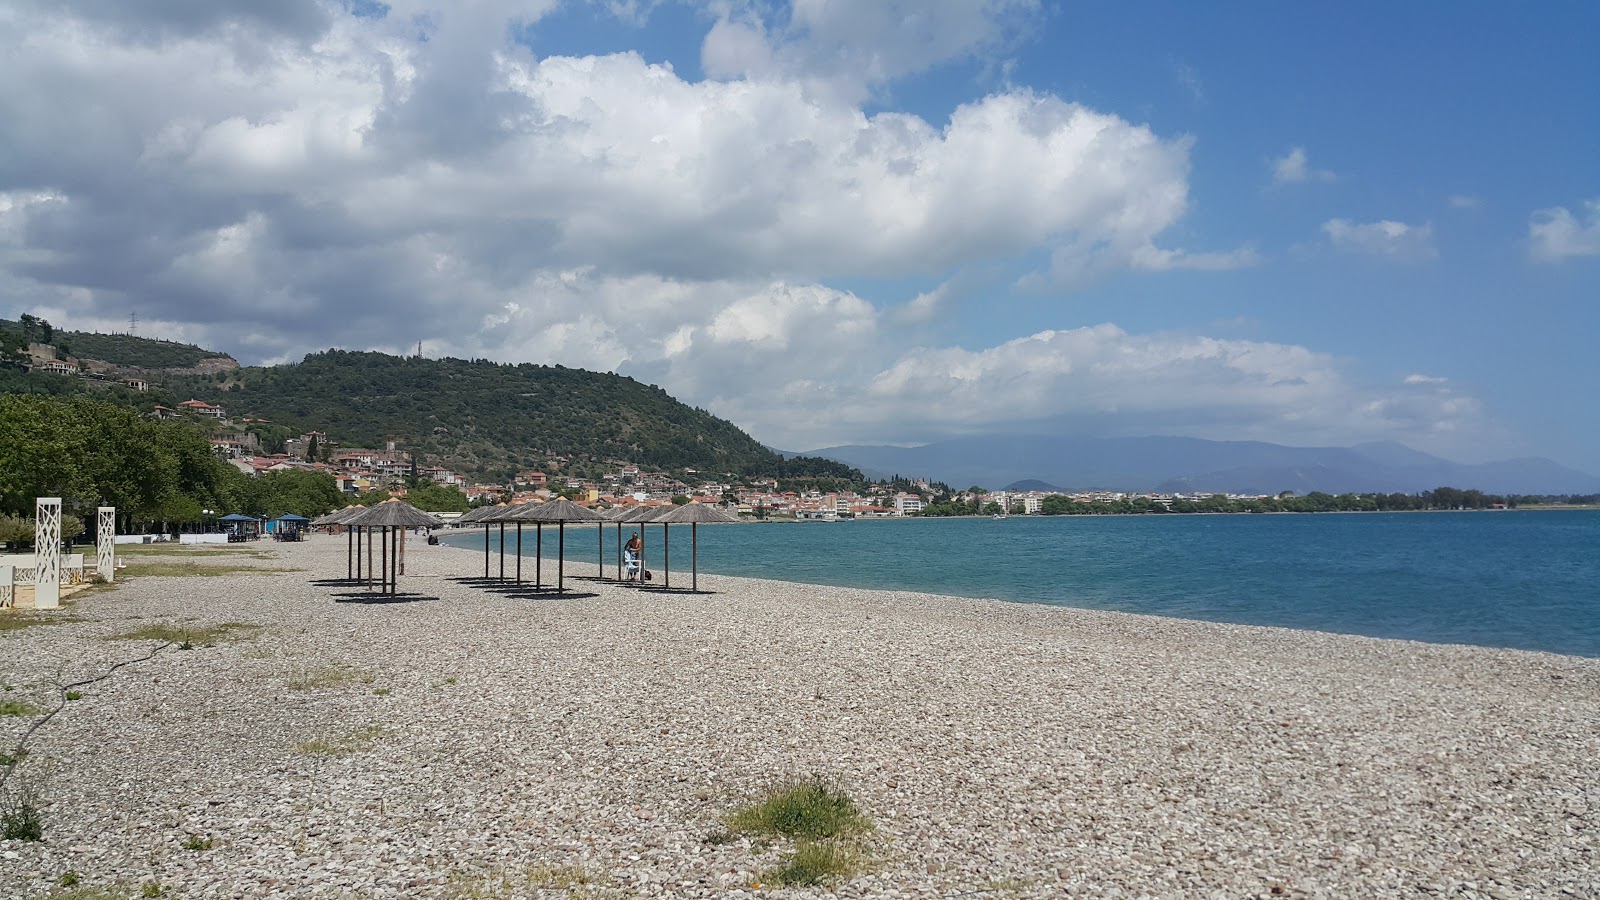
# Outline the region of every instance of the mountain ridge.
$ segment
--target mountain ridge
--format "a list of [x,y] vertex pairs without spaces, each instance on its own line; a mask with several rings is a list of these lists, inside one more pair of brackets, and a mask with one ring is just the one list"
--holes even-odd
[[1537,495],[1600,493],[1600,478],[1536,457],[1477,464],[1458,463],[1393,442],[1379,442],[1346,447],[1293,447],[1258,441],[1223,441],[1167,436],[1127,438],[1054,437],[1042,435],[995,435],[952,439],[911,448],[876,445],[846,445],[806,451],[803,455],[820,456],[857,467],[870,476],[893,474],[928,477],[958,487],[973,485],[995,488],[1033,479],[1069,490],[1111,490],[1131,492],[1272,494],[1284,491],[1342,493],[1415,493],[1450,484],[1492,492]]

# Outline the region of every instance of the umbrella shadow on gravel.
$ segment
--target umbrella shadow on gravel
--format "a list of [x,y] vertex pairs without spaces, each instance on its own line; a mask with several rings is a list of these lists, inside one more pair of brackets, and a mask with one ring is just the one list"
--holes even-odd
[[368,605],[416,602],[438,601],[438,597],[418,594],[402,593],[389,594],[370,592],[356,592],[333,594],[335,603],[352,603]]

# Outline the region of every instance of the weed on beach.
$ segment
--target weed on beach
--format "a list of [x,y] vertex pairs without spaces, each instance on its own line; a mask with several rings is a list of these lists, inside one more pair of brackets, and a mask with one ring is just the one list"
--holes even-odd
[[0,716],[29,717],[43,714],[44,710],[29,702],[17,700],[0,701]]
[[13,610],[0,610],[0,633],[17,631],[36,626],[62,624],[78,621],[75,617],[68,615],[32,613]]
[[57,892],[41,896],[38,900],[129,900],[129,895],[124,892],[108,888],[92,887],[84,887],[62,892]]
[[287,686],[293,690],[313,690],[339,687],[356,683],[371,684],[375,679],[375,675],[371,672],[344,665],[334,665],[314,668],[300,668],[292,670],[287,677]]
[[314,739],[296,744],[295,751],[310,755],[339,756],[370,750],[385,731],[382,727],[374,725],[348,732],[335,736]]
[[802,841],[784,863],[766,874],[768,880],[782,884],[796,886],[814,886],[848,880],[862,868],[864,860],[862,852],[849,842],[836,840]]
[[45,803],[31,783],[23,782],[0,803],[0,840],[8,840],[37,842],[43,840],[43,811]]
[[251,624],[230,622],[207,626],[185,626],[168,623],[155,623],[143,626],[128,632],[112,636],[110,640],[152,640],[177,644],[184,649],[214,645],[221,642],[228,642],[246,639],[263,626]]
[[141,561],[128,564],[123,575],[130,577],[150,576],[155,577],[215,577],[240,574],[274,574],[298,572],[305,570],[292,568],[259,566],[230,563],[209,564],[186,561]]
[[735,811],[726,818],[726,825],[735,832],[779,835],[796,839],[818,839],[851,836],[867,831],[871,826],[844,790],[821,776],[813,776],[807,779],[786,784],[772,790],[760,801]]
[[496,900],[507,897],[544,895],[548,892],[565,892],[566,896],[586,900],[624,896],[607,886],[605,878],[590,873],[578,866],[529,865],[516,870],[496,869],[487,873],[452,875],[446,893],[454,900]]
[[[811,886],[848,880],[871,862],[856,839],[871,830],[872,825],[842,787],[821,776],[814,775],[809,778],[784,784],[769,791],[761,800],[728,814],[724,820],[730,833],[741,833],[791,839],[796,847],[778,867],[766,873],[765,880],[787,885]],[[766,842],[759,839],[751,846],[759,852],[765,851]]]

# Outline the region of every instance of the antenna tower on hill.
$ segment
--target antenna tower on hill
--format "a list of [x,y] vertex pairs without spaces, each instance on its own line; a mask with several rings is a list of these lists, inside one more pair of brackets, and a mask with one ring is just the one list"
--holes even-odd
[[136,310],[130,313],[129,322],[129,336],[136,336],[137,318],[137,314]]

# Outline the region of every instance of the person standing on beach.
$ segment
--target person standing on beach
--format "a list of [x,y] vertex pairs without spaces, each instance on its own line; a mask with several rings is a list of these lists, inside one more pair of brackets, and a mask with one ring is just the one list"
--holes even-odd
[[637,580],[641,565],[642,541],[638,532],[634,532],[624,548],[624,552],[627,569],[626,580],[631,582]]

